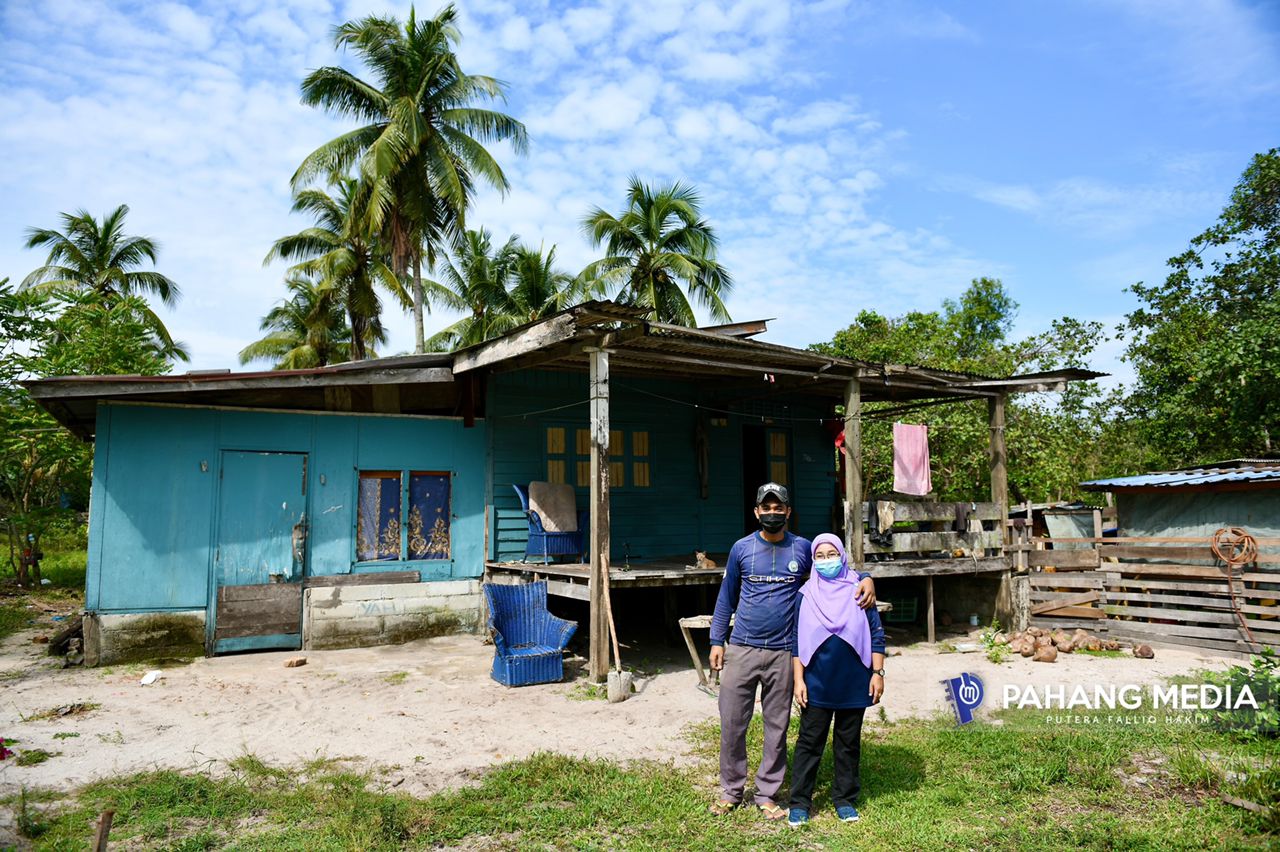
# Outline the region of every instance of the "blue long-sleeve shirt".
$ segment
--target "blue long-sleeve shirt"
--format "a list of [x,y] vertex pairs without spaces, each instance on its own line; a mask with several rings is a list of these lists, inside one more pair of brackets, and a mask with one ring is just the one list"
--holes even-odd
[[[838,636],[832,634],[815,651],[804,671],[805,684],[808,690],[808,703],[816,707],[831,709],[852,709],[872,706],[869,691],[872,669],[863,662],[851,645]],[[873,607],[866,610],[871,640],[871,652],[884,654],[886,649],[885,633],[877,610]],[[799,612],[803,597],[797,593],[791,648],[793,656],[798,655]]]
[[[778,543],[768,542],[757,532],[738,540],[731,549],[714,611],[710,632],[710,644],[723,646],[727,641],[736,645],[774,650],[789,649],[793,638],[798,590],[808,576],[811,564],[811,541],[788,532]],[[729,628],[730,617],[737,615],[731,634]]]

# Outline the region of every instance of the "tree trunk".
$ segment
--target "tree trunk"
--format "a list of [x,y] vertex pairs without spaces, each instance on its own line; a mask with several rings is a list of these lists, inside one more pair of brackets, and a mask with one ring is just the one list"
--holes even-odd
[[425,350],[424,324],[423,320],[424,308],[424,295],[421,271],[421,251],[414,251],[413,258],[414,286],[413,291],[413,312],[415,336],[415,353],[422,354]]

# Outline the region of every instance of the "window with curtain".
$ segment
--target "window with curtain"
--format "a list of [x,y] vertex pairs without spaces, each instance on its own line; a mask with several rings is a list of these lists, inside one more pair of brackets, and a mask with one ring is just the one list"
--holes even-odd
[[374,470],[359,472],[356,559],[360,562],[450,559],[451,479],[449,472],[435,472]]

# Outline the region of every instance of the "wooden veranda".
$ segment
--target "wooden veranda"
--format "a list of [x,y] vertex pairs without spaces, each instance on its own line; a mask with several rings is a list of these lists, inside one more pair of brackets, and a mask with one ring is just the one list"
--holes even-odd
[[1004,378],[994,378],[915,367],[860,362],[748,339],[757,328],[694,329],[648,321],[647,310],[593,301],[456,353],[452,372],[458,377],[530,369],[587,372],[590,436],[590,563],[549,568],[532,564],[488,563],[490,573],[539,573],[570,597],[585,597],[590,606],[589,671],[594,680],[604,680],[608,664],[608,638],[601,579],[606,570],[615,589],[645,584],[712,584],[719,582],[719,572],[691,572],[684,568],[611,570],[610,475],[610,376],[629,375],[693,381],[708,390],[720,383],[754,382],[771,394],[822,400],[834,419],[842,416],[849,463],[844,488],[845,535],[852,560],[861,568],[872,551],[850,521],[848,507],[863,506],[862,437],[863,404],[871,402],[902,404],[877,412],[878,417],[953,400],[986,400],[990,422],[991,498],[981,517],[992,527],[966,546],[943,532],[921,532],[914,543],[916,552],[948,549],[948,543],[968,552],[968,559],[907,559],[908,538],[895,550],[895,560],[869,566],[875,576],[934,576],[945,573],[1008,570],[1003,555],[1004,520],[1008,503],[1004,423],[1005,401],[1009,394],[1030,391],[1061,391],[1069,381],[1092,379],[1099,374],[1075,369]]

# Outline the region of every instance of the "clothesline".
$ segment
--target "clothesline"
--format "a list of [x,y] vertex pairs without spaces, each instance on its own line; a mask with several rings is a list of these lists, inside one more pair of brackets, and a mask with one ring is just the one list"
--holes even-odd
[[[738,417],[762,422],[815,423],[821,425],[844,422],[845,417],[841,415],[816,418],[769,414],[756,414],[695,403],[615,382],[616,387],[700,411]],[[954,399],[928,401],[882,411],[872,410],[862,412],[862,421],[887,419],[910,410],[961,401]],[[567,404],[510,414],[496,415],[494,419],[526,419],[533,416],[565,410],[589,404],[589,398]],[[956,428],[949,425],[928,424],[931,430]]]

